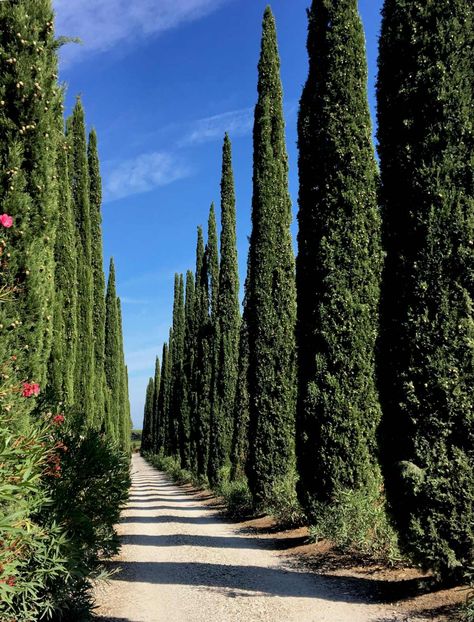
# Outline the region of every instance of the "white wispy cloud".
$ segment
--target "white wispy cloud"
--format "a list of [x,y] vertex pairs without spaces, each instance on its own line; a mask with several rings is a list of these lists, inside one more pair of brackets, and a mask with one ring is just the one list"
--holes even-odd
[[148,371],[150,373],[154,368],[156,356],[160,353],[162,346],[157,343],[154,347],[149,347],[129,352],[126,353],[126,361],[129,373],[134,375],[140,372]]
[[194,145],[223,138],[224,133],[228,132],[231,137],[244,136],[251,132],[253,123],[253,108],[250,107],[223,113],[195,121],[188,133],[184,136],[180,142],[180,146]]
[[80,37],[84,46],[69,45],[64,48],[61,55],[64,63],[68,64],[77,60],[86,53],[106,51],[120,44],[150,36],[157,35],[178,26],[183,23],[198,19],[212,12],[229,0],[53,0],[56,13],[56,34],[72,37]]
[[178,157],[170,153],[162,152],[153,152],[139,155],[133,159],[122,161],[116,164],[108,162],[104,165],[104,198],[106,202],[126,197],[131,195],[150,191],[157,187],[167,185],[175,181],[188,177],[192,172],[189,166]]
[[125,296],[120,298],[122,299],[121,300],[122,304],[135,305],[148,305],[149,301],[145,299],[133,298]]

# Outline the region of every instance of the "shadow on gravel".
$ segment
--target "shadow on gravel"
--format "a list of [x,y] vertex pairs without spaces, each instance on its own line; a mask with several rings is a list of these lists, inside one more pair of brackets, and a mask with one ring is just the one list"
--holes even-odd
[[373,582],[356,579],[344,579],[339,577],[316,575],[310,572],[304,572],[281,568],[269,568],[254,566],[239,566],[191,562],[193,563],[169,562],[134,562],[118,563],[110,562],[110,568],[122,570],[112,576],[112,580],[168,585],[182,585],[220,589],[225,589],[228,597],[234,597],[241,592],[247,592],[284,597],[302,597],[363,604],[386,602],[377,598],[373,591]]
[[[220,520],[224,521],[224,518],[215,515],[194,517],[186,516],[167,515],[155,516],[145,516],[131,515],[129,516],[124,516],[120,519],[120,523],[148,523],[152,524],[173,523],[180,523],[200,525],[215,524]],[[225,524],[232,524],[240,522],[240,519],[233,519],[225,517]]]
[[[231,598],[237,595],[262,594],[283,597],[304,597],[359,604],[390,604],[411,598],[413,594],[405,581],[394,582],[388,586],[386,581],[356,577],[345,577],[320,574],[287,568],[270,568],[254,566],[241,566],[191,562],[109,562],[108,567],[115,572],[111,580],[167,585],[183,585],[226,590],[225,594]],[[383,617],[373,622],[394,622],[390,617]],[[411,615],[408,620],[417,619]],[[440,608],[439,613],[445,613]]]
[[258,540],[254,538],[240,537],[221,537],[198,535],[183,534],[161,535],[130,534],[122,536],[122,541],[124,544],[144,546],[167,547],[186,546],[212,548],[231,549],[256,549],[279,550],[285,550],[304,543],[305,538],[290,538],[278,540],[274,539],[262,539]]
[[171,510],[178,510],[182,511],[191,510],[195,511],[196,510],[201,510],[202,512],[203,507],[199,505],[195,505],[183,507],[181,507],[178,505],[163,505],[159,504],[161,505],[156,505],[152,506],[146,505],[126,506],[125,510],[164,510],[162,509]]

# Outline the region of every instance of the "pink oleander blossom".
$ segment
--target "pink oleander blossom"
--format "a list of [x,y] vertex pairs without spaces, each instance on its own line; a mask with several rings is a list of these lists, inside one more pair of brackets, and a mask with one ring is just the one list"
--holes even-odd
[[0,223],[3,227],[8,228],[12,227],[13,223],[13,218],[7,214],[4,214],[0,216]]

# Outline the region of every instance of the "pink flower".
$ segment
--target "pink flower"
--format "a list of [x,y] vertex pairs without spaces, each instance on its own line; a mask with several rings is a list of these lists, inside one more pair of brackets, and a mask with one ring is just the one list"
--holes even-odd
[[60,414],[57,414],[53,419],[53,423],[57,425],[61,425],[64,421],[65,419],[64,415]]
[[0,216],[0,223],[3,227],[8,228],[12,227],[13,223],[13,218],[10,216],[6,214],[4,214]]
[[26,398],[27,398],[38,395],[40,391],[40,387],[39,384],[33,383],[34,384],[26,383],[27,382],[23,383],[23,389],[22,396]]

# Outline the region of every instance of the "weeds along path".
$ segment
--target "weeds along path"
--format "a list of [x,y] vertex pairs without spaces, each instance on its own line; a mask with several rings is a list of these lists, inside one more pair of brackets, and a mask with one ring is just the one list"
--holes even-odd
[[369,603],[367,597],[350,590],[341,578],[326,577],[291,567],[287,558],[277,551],[272,540],[243,533],[238,524],[223,519],[194,495],[185,492],[135,454],[133,458],[133,482],[129,504],[124,512],[119,530],[123,538],[123,548],[117,565],[122,569],[109,584],[98,589],[99,620],[113,622],[358,622],[394,620],[381,606]]

